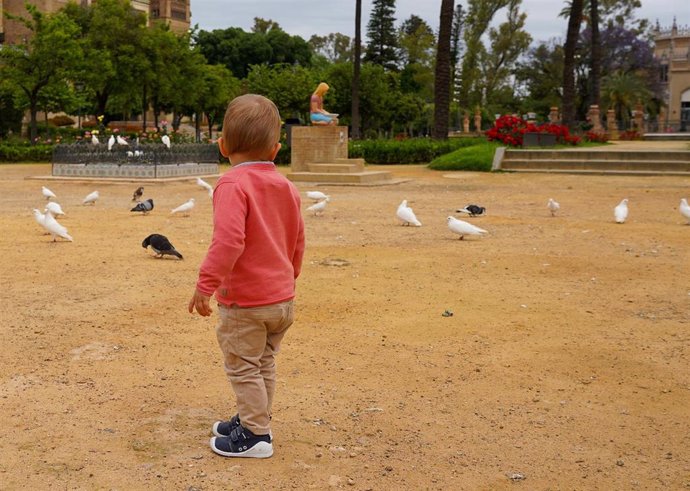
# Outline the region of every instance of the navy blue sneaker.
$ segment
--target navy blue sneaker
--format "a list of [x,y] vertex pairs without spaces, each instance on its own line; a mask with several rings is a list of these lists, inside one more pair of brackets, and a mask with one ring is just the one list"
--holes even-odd
[[217,421],[213,424],[212,431],[215,436],[220,437],[229,437],[232,430],[236,428],[241,425],[240,421],[239,414],[235,414],[230,420],[226,421]]
[[270,435],[255,435],[249,430],[240,425],[231,431],[229,437],[212,437],[210,440],[210,446],[213,452],[222,456],[229,457],[260,458],[268,458],[272,456],[273,450]]

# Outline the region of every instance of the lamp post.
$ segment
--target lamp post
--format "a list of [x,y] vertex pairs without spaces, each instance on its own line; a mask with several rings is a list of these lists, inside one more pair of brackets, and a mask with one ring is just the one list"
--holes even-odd
[[78,81],[74,83],[74,87],[77,92],[78,104],[78,130],[81,131],[81,94],[84,88],[84,83],[80,81]]

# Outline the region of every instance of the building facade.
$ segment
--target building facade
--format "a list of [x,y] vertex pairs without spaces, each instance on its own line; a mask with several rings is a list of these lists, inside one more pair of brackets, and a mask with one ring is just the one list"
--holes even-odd
[[[157,22],[165,22],[170,25],[172,31],[179,34],[187,32],[190,27],[191,17],[190,0],[130,0],[133,9],[143,12],[147,17],[147,25]],[[4,15],[0,15],[0,43],[14,44],[21,42],[30,32],[21,23],[5,19]],[[51,13],[59,10],[71,1],[87,6],[97,0],[31,0],[31,4],[35,5],[41,12]],[[0,12],[7,12],[16,16],[28,16],[25,6],[26,0],[0,0]]]
[[661,64],[661,80],[664,85],[665,107],[659,115],[659,131],[690,131],[690,26],[678,27],[675,18],[671,29],[661,29],[657,23],[654,33],[655,49],[655,55]]

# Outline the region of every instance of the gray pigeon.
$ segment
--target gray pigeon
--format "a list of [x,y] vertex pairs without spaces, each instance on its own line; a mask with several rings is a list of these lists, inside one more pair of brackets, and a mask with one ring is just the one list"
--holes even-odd
[[143,212],[144,215],[148,214],[154,207],[154,203],[152,199],[150,199],[150,198],[146,200],[137,204],[137,205],[129,211],[133,212]]

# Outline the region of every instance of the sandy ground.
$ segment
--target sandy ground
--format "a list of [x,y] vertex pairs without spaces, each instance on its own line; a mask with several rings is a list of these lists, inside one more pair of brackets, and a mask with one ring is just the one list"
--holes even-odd
[[[214,333],[215,319],[188,315],[186,306],[211,234],[211,200],[192,182],[145,184],[145,197],[153,197],[157,208],[147,217],[128,212],[134,184],[103,184],[25,180],[26,176],[48,174],[46,165],[0,166],[2,287],[0,371],[0,489],[238,489],[469,490],[682,489],[690,487],[690,228],[677,211],[680,197],[690,197],[690,178],[461,173],[453,176],[416,166],[391,168],[397,177],[411,177],[413,181],[389,187],[320,187],[333,197],[323,216],[305,215],[308,237],[304,270],[298,285],[298,313],[279,357],[279,383],[274,410],[275,455],[267,461],[222,459],[209,452],[208,441],[213,420],[234,414],[233,396],[224,375]],[[49,184],[68,215],[62,220],[76,240],[53,243],[34,222],[30,209],[44,205],[40,185]],[[489,216],[470,219],[491,232],[487,238],[461,241],[447,230],[445,219],[456,207],[470,203],[486,205]],[[151,232],[165,233],[186,258],[157,260],[141,248],[142,239]],[[400,200],[407,198],[424,226],[400,227],[393,216]],[[613,223],[613,207],[622,197],[630,198],[630,218],[623,226]],[[198,204],[189,217],[169,216],[169,210],[194,196]],[[553,219],[545,207],[549,196],[561,201],[562,213]],[[96,188],[102,197],[95,206],[80,206],[81,199]]]

